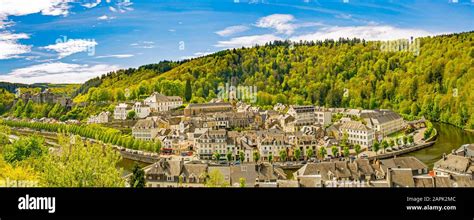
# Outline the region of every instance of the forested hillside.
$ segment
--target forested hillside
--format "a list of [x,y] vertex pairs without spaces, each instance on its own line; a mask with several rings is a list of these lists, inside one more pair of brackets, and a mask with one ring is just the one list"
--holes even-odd
[[[204,102],[216,97],[218,86],[233,80],[237,85],[256,86],[258,91],[257,105],[268,107],[274,103],[297,104],[311,104],[330,107],[373,108],[390,108],[407,115],[424,116],[432,120],[450,123],[461,127],[474,128],[474,93],[472,87],[474,83],[474,32],[422,38],[418,57],[412,52],[384,52],[380,50],[380,42],[367,42],[359,40],[346,40],[302,43],[291,45],[287,42],[276,42],[263,46],[222,51],[214,54],[179,63],[171,62],[164,62],[137,69],[122,70],[88,81],[81,87],[75,100],[92,102],[133,100],[142,98],[155,91],[170,95],[179,95],[192,102]],[[185,97],[186,89],[192,97]],[[191,85],[191,89],[185,87],[187,82]],[[343,95],[346,89],[348,97]],[[127,88],[130,94],[126,97]]]

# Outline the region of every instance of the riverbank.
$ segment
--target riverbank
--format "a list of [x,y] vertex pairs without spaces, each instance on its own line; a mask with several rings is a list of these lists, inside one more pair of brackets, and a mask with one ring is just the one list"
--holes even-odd
[[419,159],[426,164],[427,164],[430,169],[432,168],[435,162],[441,159],[444,153],[449,154],[453,150],[458,149],[461,145],[465,144],[474,143],[474,133],[467,131],[455,126],[445,123],[433,122],[433,126],[437,132],[437,139],[433,146],[425,148],[406,154],[406,156],[413,156]]
[[380,159],[385,159],[401,155],[403,155],[429,147],[435,144],[436,142],[437,141],[432,141],[430,142],[424,143],[412,146],[406,147],[400,150],[393,151],[388,153],[379,154],[371,157],[368,157],[369,160]]

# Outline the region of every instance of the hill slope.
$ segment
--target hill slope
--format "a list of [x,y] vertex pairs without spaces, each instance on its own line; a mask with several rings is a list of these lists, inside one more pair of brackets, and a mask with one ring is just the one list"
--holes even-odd
[[[474,93],[471,86],[474,82],[474,32],[423,38],[421,39],[419,56],[415,56],[412,52],[381,52],[379,42],[366,42],[358,40],[347,40],[303,43],[290,46],[288,42],[276,42],[263,46],[222,51],[214,54],[180,63],[169,62],[162,69],[141,68],[128,72],[124,70],[102,77],[96,88],[82,91],[75,100],[102,101],[108,100],[115,101],[126,99],[123,94],[127,87],[130,92],[129,99],[138,99],[156,91],[171,95],[185,96],[186,80],[192,85],[192,102],[203,102],[215,97],[218,92],[218,86],[231,81],[237,85],[256,86],[258,91],[257,104],[264,107],[277,103],[298,104],[312,104],[330,107],[370,108],[390,108],[407,115],[419,116],[423,115],[430,119],[449,123],[462,127],[474,128]],[[344,98],[344,90],[348,96]]]

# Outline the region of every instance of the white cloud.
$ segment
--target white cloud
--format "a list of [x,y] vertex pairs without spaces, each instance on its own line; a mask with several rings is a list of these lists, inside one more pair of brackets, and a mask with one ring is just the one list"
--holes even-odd
[[123,9],[126,10],[132,10],[132,8],[129,8],[134,4],[129,0],[120,0],[122,1],[118,1],[117,5],[118,7]]
[[84,7],[89,8],[93,8],[95,7],[101,3],[101,0],[89,0],[89,2],[81,4]]
[[237,33],[243,32],[249,29],[247,26],[242,25],[239,25],[235,26],[230,26],[225,28],[225,29],[215,32],[217,34],[221,36],[228,36],[233,35]]
[[289,14],[273,14],[268,16],[260,18],[255,25],[255,26],[263,28],[271,28],[275,29],[277,33],[281,34],[285,34],[289,35],[292,34],[297,27],[292,22],[295,20],[293,16]]
[[16,16],[20,16],[37,13],[40,13],[44,15],[50,15],[54,16],[63,15],[67,15],[70,7],[68,4],[73,1],[69,0],[36,0],[32,1],[18,0],[1,0],[0,15],[7,16],[13,15]]
[[58,62],[47,63],[16,69],[5,75],[0,75],[0,81],[23,83],[27,83],[28,84],[45,82],[54,83],[82,83],[91,78],[119,69],[119,67],[114,65],[99,64],[95,65],[79,64],[74,64]]
[[101,20],[111,20],[117,18],[112,16],[111,17],[107,16],[108,15],[104,15],[99,17],[96,19]]
[[94,55],[95,51],[95,47],[98,43],[94,40],[80,39],[69,39],[71,40],[64,41],[60,41],[55,44],[46,46],[47,47],[42,47],[42,48],[55,51],[59,54],[59,58],[61,58],[77,53],[87,51],[90,55]]
[[96,56],[96,58],[127,58],[135,56],[132,54],[113,54],[115,55],[110,55]]
[[405,39],[409,38],[413,36],[414,38],[419,37],[434,35],[435,34],[419,29],[399,28],[387,25],[383,26],[367,25],[369,26],[349,26],[339,27],[339,26],[323,28],[313,33],[304,35],[296,36],[289,39],[293,41],[307,40],[305,41],[317,40],[334,39],[336,40],[340,38],[359,38],[367,40],[386,40]]
[[109,10],[113,12],[117,12],[124,13],[127,11],[131,11],[134,9],[131,6],[134,4],[129,0],[121,0],[117,2],[116,7],[109,6]]
[[[0,0],[0,30],[13,26],[13,22],[8,20],[8,16],[23,16],[31,14],[41,13],[42,15],[55,16],[65,16],[69,14],[70,4],[75,3],[75,0]],[[15,34],[10,31],[5,31],[0,34],[2,39],[0,39],[0,59],[4,59],[17,58],[19,54],[27,53],[31,51],[31,46],[18,43],[18,39],[28,39],[27,35],[23,33]],[[82,5],[85,7],[89,7],[101,0],[91,0],[96,2]]]
[[18,40],[23,39],[28,39],[29,37],[28,35],[23,33],[19,34],[14,34],[6,31],[4,32],[0,32],[0,60],[5,59],[15,58],[19,57],[18,55],[30,52],[31,50],[31,46],[27,45],[23,45],[18,43]]
[[226,41],[217,41],[219,42],[215,45],[215,47],[228,48],[249,47],[257,45],[262,45],[268,42],[274,41],[277,40],[281,40],[283,39],[279,37],[271,34],[266,34],[264,35],[257,35],[247,36],[232,38],[230,40]]
[[23,39],[27,39],[30,37],[27,34],[23,33],[18,34],[14,34],[9,32],[2,32],[4,33],[0,33],[0,40],[3,41],[14,40]]
[[7,21],[6,16],[4,16],[0,15],[0,29],[3,29],[11,26],[15,23],[11,21]]

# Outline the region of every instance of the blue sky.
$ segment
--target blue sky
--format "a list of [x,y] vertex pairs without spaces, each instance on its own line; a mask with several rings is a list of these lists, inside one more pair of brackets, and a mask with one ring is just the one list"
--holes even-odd
[[357,37],[369,40],[386,40],[474,30],[474,0],[416,0],[404,1],[390,0],[386,1],[338,0],[184,0],[19,0],[0,0],[0,81],[28,83],[46,82],[59,83],[79,83],[98,75],[121,68],[135,67],[164,60],[177,60],[205,55],[223,49],[262,44],[269,41],[287,39],[298,41],[345,37]]

